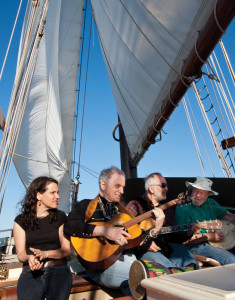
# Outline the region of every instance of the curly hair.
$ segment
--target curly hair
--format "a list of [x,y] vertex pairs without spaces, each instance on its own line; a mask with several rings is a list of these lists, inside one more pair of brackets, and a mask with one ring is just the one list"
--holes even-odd
[[[24,198],[21,203],[22,203],[22,207],[21,209],[23,226],[26,228],[29,226],[33,226],[31,228],[38,227],[39,223],[37,217],[37,193],[43,194],[47,189],[48,184],[52,183],[56,183],[58,186],[58,181],[53,178],[45,176],[41,176],[33,180],[27,189],[26,194]],[[52,222],[56,217],[55,210],[50,210],[49,212],[50,222]]]

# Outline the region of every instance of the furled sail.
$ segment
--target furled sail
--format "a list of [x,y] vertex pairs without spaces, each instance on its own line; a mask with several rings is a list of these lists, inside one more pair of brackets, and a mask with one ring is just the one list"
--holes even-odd
[[[170,98],[169,92],[173,82],[181,75],[182,82],[187,86],[187,80],[182,76],[181,71],[184,61],[195,47],[198,35],[208,20],[210,15],[214,13],[217,22],[217,1],[212,0],[180,0],[176,1],[168,0],[149,1],[139,0],[134,1],[124,0],[117,1],[91,0],[101,46],[120,119],[122,124],[132,160],[143,152],[143,142],[147,136],[149,127],[153,125],[156,114],[161,115],[162,110]],[[156,128],[156,134],[159,133]]]
[[[28,78],[30,82],[29,87],[25,92],[27,96],[27,100],[18,139],[14,153],[14,163],[21,179],[26,187],[31,181],[38,176],[46,175],[56,178],[60,183],[59,187],[61,200],[58,208],[69,211],[69,205],[71,174],[73,131],[76,93],[78,65],[79,63],[80,41],[82,26],[83,9],[84,1],[74,0],[65,0],[33,1],[29,0],[25,17],[18,57],[18,68],[17,73],[21,67],[24,73],[30,67]],[[44,27],[42,32],[40,32],[41,38],[35,48],[36,53],[34,59],[37,64],[31,63],[30,58],[33,54],[36,37],[36,32],[44,9],[45,15],[43,22]],[[33,28],[31,28],[32,15],[31,11],[36,2],[38,6]],[[29,42],[27,38],[29,30],[33,30]],[[26,46],[29,49],[25,56],[25,52]],[[22,60],[26,56],[23,66],[22,65]],[[26,80],[21,76],[19,81]],[[31,71],[33,75],[31,79]]]

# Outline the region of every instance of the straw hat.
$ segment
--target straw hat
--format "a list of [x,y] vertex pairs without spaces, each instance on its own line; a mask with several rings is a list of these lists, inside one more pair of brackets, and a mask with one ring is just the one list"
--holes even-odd
[[198,176],[196,179],[197,180],[193,183],[186,181],[185,183],[187,188],[191,189],[192,187],[203,190],[211,192],[210,193],[210,195],[217,195],[219,194],[211,189],[213,183],[210,179],[203,177]]

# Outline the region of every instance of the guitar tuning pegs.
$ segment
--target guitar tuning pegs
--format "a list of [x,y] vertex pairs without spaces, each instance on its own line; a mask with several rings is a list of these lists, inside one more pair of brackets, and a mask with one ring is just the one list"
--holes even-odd
[[178,199],[183,199],[184,195],[183,191],[182,194],[181,192],[178,196]]

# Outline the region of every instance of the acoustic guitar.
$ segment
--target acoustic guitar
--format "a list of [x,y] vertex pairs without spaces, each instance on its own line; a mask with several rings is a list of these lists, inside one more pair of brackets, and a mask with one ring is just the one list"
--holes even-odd
[[[130,234],[130,237],[126,237],[128,244],[123,246],[118,245],[114,242],[103,237],[82,238],[76,237],[71,237],[71,242],[74,252],[78,259],[81,264],[87,269],[94,271],[101,271],[106,269],[112,265],[120,256],[124,250],[136,247],[140,244],[142,240],[141,236],[142,234],[142,230],[138,224],[144,220],[150,218],[153,214],[151,210],[145,213],[136,217],[131,217],[130,215],[123,213],[114,216],[110,221],[104,222],[91,222],[90,224],[102,226],[115,226],[124,227],[126,231]],[[177,199],[172,200],[158,207],[163,210],[169,207],[176,205],[182,205],[191,202],[191,196],[185,196],[183,193],[179,194]]]

